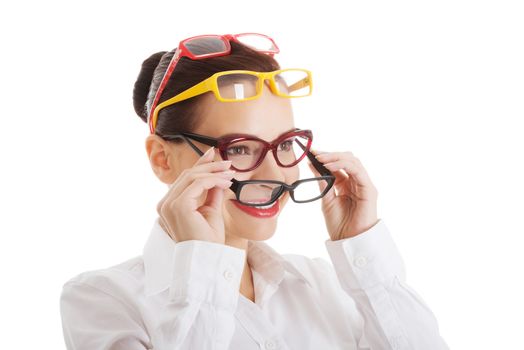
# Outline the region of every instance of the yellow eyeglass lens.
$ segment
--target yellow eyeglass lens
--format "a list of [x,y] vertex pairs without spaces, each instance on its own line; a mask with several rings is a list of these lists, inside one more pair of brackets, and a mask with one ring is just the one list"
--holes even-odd
[[225,99],[232,100],[241,100],[245,98],[254,97],[257,93],[257,87],[258,77],[254,75],[246,74],[229,74],[218,77],[217,82],[218,87],[220,96]]
[[307,72],[300,70],[288,70],[282,72],[275,76],[275,80],[277,88],[280,94],[287,96],[292,96],[296,97],[309,95],[311,91],[311,82]]
[[[259,88],[259,77],[255,75],[244,73],[233,73],[231,74],[222,75],[217,78],[217,84],[219,92],[221,98],[228,100],[242,100],[256,96]],[[298,70],[286,70],[274,76],[275,86],[278,94],[282,96],[295,97],[308,96],[311,91],[311,80],[306,71]]]

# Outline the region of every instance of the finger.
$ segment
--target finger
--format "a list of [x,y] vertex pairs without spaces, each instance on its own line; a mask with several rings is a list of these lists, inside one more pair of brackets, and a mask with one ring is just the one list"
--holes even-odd
[[[343,172],[337,171],[333,171],[332,173],[336,178],[335,185],[337,185],[343,182],[348,178],[348,174],[346,174]],[[316,177],[320,177],[321,175],[316,169],[311,162],[311,161],[308,160],[308,164],[313,173],[314,173]],[[323,164],[324,166],[327,164]],[[332,169],[327,169],[330,170]]]
[[310,148],[310,152],[314,155],[316,156],[317,155],[323,154],[327,153],[327,152]]
[[185,181],[186,186],[187,184],[188,178],[190,182],[195,174],[203,173],[207,174],[212,173],[221,173],[227,170],[235,171],[230,169],[232,162],[230,159],[225,161],[215,161],[203,164],[199,164],[187,169],[184,169],[177,179],[170,187],[171,188],[175,185],[176,181],[180,183]]
[[340,171],[333,171],[332,173],[335,177],[334,187],[335,189],[335,193],[337,196],[341,196],[348,195],[353,191],[355,186],[354,182],[355,182],[351,177],[351,175],[339,170]]
[[185,170],[184,173],[208,173],[224,171],[225,170],[230,169],[232,162],[231,160],[223,160],[219,161],[215,161],[196,165],[190,168]]
[[181,206],[193,211],[198,209],[199,200],[206,190],[216,187],[222,188],[226,188],[230,187],[232,183],[231,180],[226,179],[215,176],[210,176],[208,177],[199,178],[194,181],[186,188],[184,190],[176,200]]
[[351,160],[356,158],[353,154],[352,152],[324,152],[326,153],[321,153],[317,155],[316,154],[316,159],[324,163],[331,162],[342,159],[347,159]]
[[207,192],[207,196],[205,201],[203,205],[214,209],[221,213],[222,206],[224,195],[224,188],[214,187]]
[[[229,168],[231,165],[231,161],[213,161],[215,154],[215,148],[211,147],[195,162],[191,168],[187,169],[187,171],[207,171],[209,172],[218,171],[223,168]],[[171,188],[174,184],[174,181],[169,187]],[[182,175],[186,172],[182,172],[181,176]]]
[[234,177],[236,172],[233,170],[226,170],[221,172],[205,173],[188,173],[183,176],[175,185],[171,190],[169,197],[175,198],[181,195],[182,192],[193,182],[198,179],[206,178],[211,177],[215,177],[223,179],[230,180]]
[[323,153],[316,156],[316,159],[322,163],[329,170],[330,170],[335,177],[335,181],[333,187],[334,190],[333,193],[334,196],[345,196],[350,195],[350,193],[354,192],[355,182],[349,173],[344,171],[335,165],[329,164],[336,162],[334,161],[346,160],[349,162],[354,162],[356,159],[352,153],[353,152],[331,152],[327,153]]
[[[178,197],[185,188],[190,185],[190,183],[197,179],[212,176],[214,176],[225,179],[230,180],[234,177],[236,172],[230,169],[219,172],[211,172],[213,173],[203,172],[202,173],[196,172],[184,171],[177,179],[173,184],[169,190],[159,202],[157,205],[157,212],[160,213],[160,211],[165,202],[173,200]],[[208,163],[211,165],[212,163]]]
[[213,161],[213,160],[215,156],[215,148],[214,146],[210,148],[196,161],[193,166],[206,163]]
[[371,181],[367,173],[360,163],[355,160],[342,159],[342,160],[337,161],[325,164],[324,165],[327,169],[334,173],[340,170],[342,170],[353,177],[359,186],[372,186]]

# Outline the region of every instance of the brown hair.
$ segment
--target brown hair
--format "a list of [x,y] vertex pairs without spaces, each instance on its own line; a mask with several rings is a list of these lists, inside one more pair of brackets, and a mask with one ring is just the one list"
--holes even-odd
[[[192,60],[186,57],[180,59],[159,100],[159,104],[216,73],[221,71],[241,69],[267,72],[280,69],[278,62],[270,56],[259,52],[237,42],[231,41],[231,54],[224,56],[199,60]],[[142,120],[147,123],[147,102],[151,103],[169,62],[177,49],[167,52],[158,52],[152,55],[143,62],[140,72],[134,85],[133,96],[133,103],[135,111]],[[180,132],[191,132],[197,127],[201,118],[198,112],[199,102],[207,93],[176,103],[161,110],[158,116],[155,133],[160,136]]]

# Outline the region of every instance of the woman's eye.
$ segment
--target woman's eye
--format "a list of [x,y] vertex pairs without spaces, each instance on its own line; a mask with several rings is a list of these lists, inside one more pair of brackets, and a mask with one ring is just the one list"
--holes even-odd
[[279,144],[279,151],[290,151],[292,148],[293,140],[287,140]]
[[227,152],[228,156],[249,155],[249,148],[245,146],[233,146],[228,148],[227,147]]

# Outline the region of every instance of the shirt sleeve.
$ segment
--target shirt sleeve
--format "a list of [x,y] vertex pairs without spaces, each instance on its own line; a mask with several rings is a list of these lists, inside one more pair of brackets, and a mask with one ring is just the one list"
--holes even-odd
[[136,350],[153,349],[148,336],[137,312],[124,302],[100,289],[91,285],[74,281],[70,281],[63,286],[60,303],[63,333],[67,350],[85,350],[89,349],[98,350],[104,349],[119,350]]
[[404,264],[394,242],[384,221],[380,219],[375,225],[368,230],[356,236],[335,241],[329,240],[325,242],[327,250],[342,288],[355,302],[364,320],[363,333],[359,342],[360,349],[384,350],[388,349],[401,350],[448,350],[448,346],[440,335],[436,318],[430,309],[416,292],[406,284]]
[[148,329],[144,326],[139,310],[120,299],[104,285],[98,287],[92,282],[69,282],[64,285],[60,301],[63,330],[68,350],[141,350],[154,348],[179,350],[192,349],[211,349],[215,350],[228,349],[235,330],[234,313],[238,302],[240,281],[245,263],[245,250],[217,243],[195,240],[175,243],[173,264],[175,268],[169,289],[169,299],[159,315],[154,315],[156,326]]

